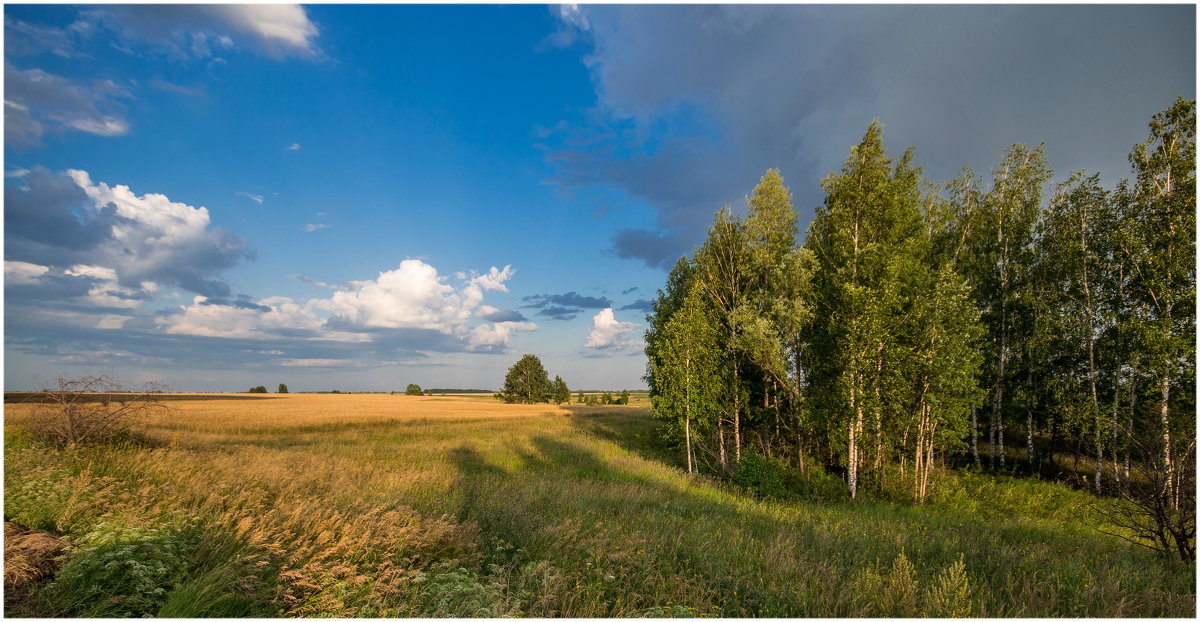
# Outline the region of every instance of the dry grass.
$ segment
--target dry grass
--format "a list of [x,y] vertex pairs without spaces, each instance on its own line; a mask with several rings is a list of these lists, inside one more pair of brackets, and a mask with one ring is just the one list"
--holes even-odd
[[43,530],[30,530],[5,520],[4,529],[4,584],[6,591],[26,588],[51,575],[58,564],[58,558],[66,546],[66,542],[61,538]]

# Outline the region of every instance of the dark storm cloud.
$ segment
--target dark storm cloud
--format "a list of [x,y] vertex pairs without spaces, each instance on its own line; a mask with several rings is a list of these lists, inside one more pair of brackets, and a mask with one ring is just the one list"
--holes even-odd
[[611,301],[604,297],[598,297],[584,296],[572,291],[564,294],[545,294],[526,296],[522,300],[532,303],[527,307],[542,307],[549,304],[582,309],[602,309],[612,306]]
[[483,314],[480,317],[490,322],[498,323],[499,322],[523,322],[527,320],[520,312],[512,310],[499,310],[494,312]]
[[650,300],[640,299],[621,307],[621,310],[639,310],[648,311],[652,310],[652,304]]
[[[4,219],[8,249],[6,255],[16,254],[20,259],[46,265],[55,257],[76,252],[85,253],[112,237],[112,226],[119,222],[113,207],[107,207],[92,215],[81,217],[80,211],[91,202],[83,190],[68,176],[54,174],[42,167],[35,167],[32,171],[18,178],[6,180],[4,191],[5,200]],[[21,249],[14,251],[14,244]]]
[[629,259],[640,259],[650,266],[668,268],[680,257],[686,254],[691,249],[679,233],[674,231],[665,232],[634,229],[622,229],[613,237],[613,250],[618,257]]
[[779,167],[793,192],[803,228],[823,196],[817,180],[838,169],[873,117],[885,125],[885,142],[894,156],[910,144],[932,180],[947,181],[965,164],[986,175],[1009,143],[1044,143],[1052,165],[1061,173],[1082,168],[1101,173],[1110,185],[1129,172],[1126,157],[1131,145],[1145,138],[1147,121],[1177,96],[1195,97],[1195,6],[1048,6],[751,6],[716,5],[631,6],[587,6],[583,29],[596,49],[587,59],[598,94],[597,108],[584,123],[551,125],[543,139],[556,172],[551,181],[566,189],[598,184],[616,188],[656,209],[658,231],[624,230],[613,240],[616,254],[666,268],[672,255],[689,250],[701,237],[714,212],[727,202],[737,208],[766,168]]
[[547,306],[538,310],[536,315],[550,318],[556,320],[565,321],[573,319],[583,311],[577,308],[569,308],[558,306]]
[[600,297],[584,296],[572,291],[562,294],[540,294],[522,297],[523,301],[528,303],[524,307],[538,309],[536,315],[552,319],[565,321],[573,319],[585,310],[594,309],[602,309],[611,307],[613,303],[606,297]]

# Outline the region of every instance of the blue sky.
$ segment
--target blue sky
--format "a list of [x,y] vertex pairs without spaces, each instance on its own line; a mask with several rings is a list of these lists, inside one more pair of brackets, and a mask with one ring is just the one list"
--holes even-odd
[[781,168],[805,224],[821,199],[819,179],[836,168],[872,118],[880,118],[894,153],[912,144],[931,179],[945,181],[966,164],[985,174],[1010,142],[1043,142],[1056,171],[1099,170],[1110,185],[1129,171],[1124,156],[1146,133],[1146,121],[1178,95],[1195,97],[1195,9],[1191,6],[369,6],[30,6],[5,5],[5,388],[28,389],[61,374],[111,372],[129,382],[159,380],[178,390],[236,390],[285,382],[294,390],[393,390],[407,385],[497,388],[508,365],[530,351],[575,388],[642,387],[644,310],[674,259],[700,241],[714,211],[727,203],[738,209],[764,169]]

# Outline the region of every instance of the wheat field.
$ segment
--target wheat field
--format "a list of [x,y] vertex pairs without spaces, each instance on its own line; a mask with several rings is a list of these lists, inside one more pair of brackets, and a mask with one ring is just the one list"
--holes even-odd
[[5,519],[64,536],[72,553],[53,577],[25,601],[5,607],[9,615],[134,616],[488,616],[1191,616],[1195,613],[1194,571],[1097,532],[1100,520],[1089,495],[1054,484],[970,475],[942,477],[933,501],[923,506],[882,501],[850,503],[820,493],[829,480],[808,480],[809,496],[774,501],[682,470],[646,408],[501,404],[489,397],[313,394],[171,396],[169,413],[139,425],[144,439],[119,446],[57,452],[40,446],[25,433],[36,406],[6,405]]

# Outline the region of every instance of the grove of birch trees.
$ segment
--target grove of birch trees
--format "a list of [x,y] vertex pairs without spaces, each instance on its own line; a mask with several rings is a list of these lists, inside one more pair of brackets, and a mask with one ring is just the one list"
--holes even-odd
[[839,170],[820,181],[826,196],[802,239],[790,193],[777,169],[767,171],[748,198],[744,218],[726,207],[717,213],[704,243],[674,265],[647,318],[647,378],[655,411],[685,454],[687,470],[732,476],[749,454],[804,477],[816,470],[842,478],[847,495],[903,491],[919,502],[925,500],[940,469],[960,466],[1061,479],[1158,509],[1162,546],[1194,557],[1195,443],[1195,103],[1181,98],[1151,120],[1149,137],[1131,149],[1132,178],[1107,186],[1098,176],[1076,171],[1051,188],[1053,172],[1041,146],[1011,145],[987,177],[964,168],[958,177],[940,185],[926,178],[910,149],[895,157],[885,150],[881,125],[874,121]]

